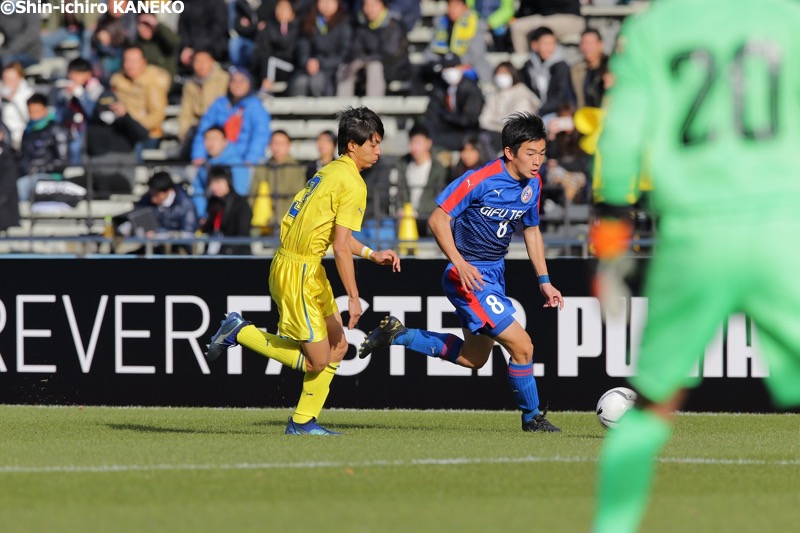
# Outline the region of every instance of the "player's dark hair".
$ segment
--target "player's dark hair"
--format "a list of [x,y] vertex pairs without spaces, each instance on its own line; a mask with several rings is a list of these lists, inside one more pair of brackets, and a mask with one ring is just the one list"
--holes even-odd
[[44,94],[40,93],[35,93],[27,99],[26,103],[29,105],[34,104],[38,104],[47,107],[48,103],[48,99]]
[[361,106],[356,108],[350,107],[345,108],[338,116],[339,125],[338,130],[338,149],[339,155],[343,155],[347,150],[347,146],[350,141],[355,142],[358,146],[362,145],[376,134],[383,138],[384,134],[384,128],[381,120],[376,113],[366,107]]
[[92,65],[86,58],[79,57],[70,61],[68,65],[67,72],[82,72],[80,73],[92,72]]
[[501,134],[503,148],[508,147],[512,153],[516,155],[521,145],[526,142],[535,141],[546,139],[546,131],[545,126],[541,118],[530,113],[521,112],[513,114],[507,118]]

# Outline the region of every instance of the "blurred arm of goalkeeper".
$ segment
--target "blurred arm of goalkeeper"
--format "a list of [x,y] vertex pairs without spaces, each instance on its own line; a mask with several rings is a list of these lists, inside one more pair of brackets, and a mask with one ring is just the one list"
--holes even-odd
[[595,218],[589,231],[590,251],[599,259],[593,283],[593,291],[600,300],[602,308],[609,314],[617,314],[623,310],[627,304],[627,300],[631,295],[631,290],[625,279],[634,271],[634,259],[627,253],[630,248],[632,229],[632,208],[628,206],[614,206],[607,204],[596,204],[595,209]]

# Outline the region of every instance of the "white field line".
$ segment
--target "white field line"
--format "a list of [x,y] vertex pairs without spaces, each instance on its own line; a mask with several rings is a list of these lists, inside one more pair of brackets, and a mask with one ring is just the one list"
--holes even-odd
[[[528,456],[524,457],[476,458],[428,458],[401,460],[380,460],[356,462],[335,461],[325,462],[244,463],[198,464],[84,465],[24,466],[16,466],[12,465],[0,466],[0,474],[89,473],[98,473],[172,471],[253,470],[340,468],[401,467],[428,466],[454,466],[484,464],[555,463],[594,463],[598,459],[593,457],[543,457]],[[800,466],[800,459],[784,460],[693,458],[666,457],[657,459],[662,463],[693,465],[760,466]]]

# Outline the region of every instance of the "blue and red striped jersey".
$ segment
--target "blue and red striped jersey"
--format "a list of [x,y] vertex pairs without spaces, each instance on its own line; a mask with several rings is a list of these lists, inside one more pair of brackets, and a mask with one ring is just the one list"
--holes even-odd
[[541,190],[541,180],[538,175],[518,181],[509,174],[502,159],[498,159],[474,171],[469,171],[453,182],[437,196],[436,203],[453,218],[453,231],[456,247],[466,261],[496,261],[505,257],[513,234],[519,221],[526,227],[539,226],[538,206]]

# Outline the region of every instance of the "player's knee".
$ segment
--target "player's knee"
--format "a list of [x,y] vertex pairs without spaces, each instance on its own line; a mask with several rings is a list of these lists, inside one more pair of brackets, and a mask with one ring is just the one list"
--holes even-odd
[[533,345],[530,341],[517,343],[511,347],[510,353],[512,361],[516,364],[530,364],[533,359]]
[[309,372],[320,372],[324,370],[328,366],[329,362],[326,360],[321,360],[313,361],[307,358],[306,363],[306,370]]
[[341,362],[346,354],[349,346],[349,344],[343,335],[342,338],[335,344],[331,346],[331,362]]

